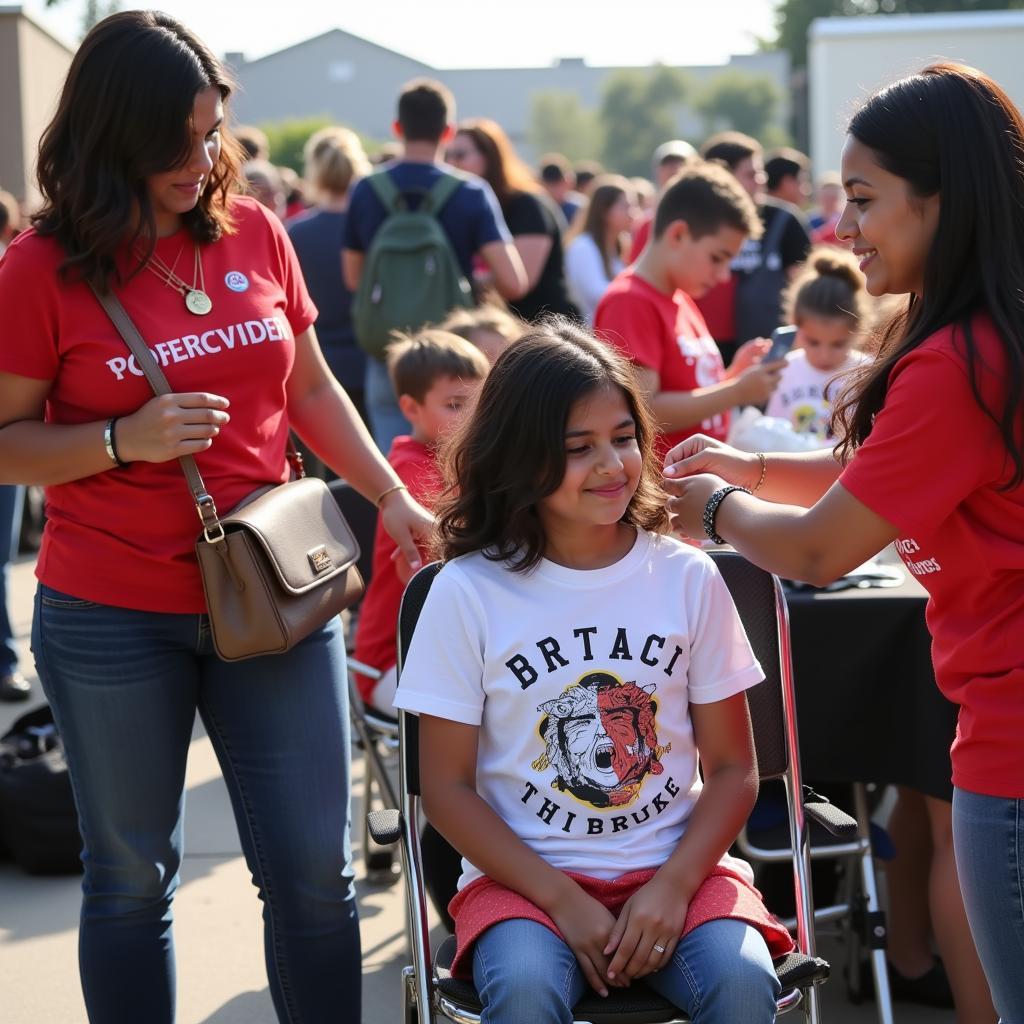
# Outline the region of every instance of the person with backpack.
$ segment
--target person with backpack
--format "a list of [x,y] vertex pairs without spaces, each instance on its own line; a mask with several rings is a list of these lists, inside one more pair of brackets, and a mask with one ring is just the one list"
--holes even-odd
[[400,411],[385,367],[385,351],[394,331],[413,331],[441,321],[452,308],[471,306],[474,262],[477,257],[486,265],[498,293],[509,300],[526,292],[526,275],[493,192],[486,182],[461,173],[443,163],[441,155],[454,135],[455,102],[448,89],[436,81],[417,79],[403,87],[393,130],[402,143],[402,157],[360,182],[352,192],[343,243],[343,274],[347,286],[355,293],[354,316],[357,341],[368,353],[364,398],[374,440],[386,452],[395,436],[409,433],[410,427]]

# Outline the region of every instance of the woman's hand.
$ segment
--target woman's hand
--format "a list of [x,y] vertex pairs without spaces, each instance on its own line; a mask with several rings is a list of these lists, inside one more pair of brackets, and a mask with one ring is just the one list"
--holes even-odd
[[133,414],[118,418],[114,436],[118,453],[122,461],[160,463],[207,450],[230,417],[226,410],[230,402],[222,396],[205,393],[181,393],[154,397]]
[[678,886],[666,877],[656,874],[651,880],[637,891],[623,906],[608,943],[602,951],[604,955],[614,955],[608,969],[608,977],[612,982],[624,978],[631,981],[659,970],[669,962],[682,932],[688,907],[688,900],[681,898]]
[[410,576],[421,567],[422,561],[417,545],[417,541],[424,546],[428,543],[433,533],[435,522],[434,517],[410,496],[406,489],[394,491],[383,499],[380,509],[380,516],[383,527],[397,545],[396,565],[407,564]]
[[676,496],[669,499],[667,505],[672,521],[673,531],[685,537],[700,540],[706,537],[703,525],[703,513],[708,500],[715,491],[728,484],[720,477],[709,474],[702,474],[671,482],[671,492]]
[[[574,884],[574,891],[570,897],[560,901],[556,910],[549,911],[564,940],[571,948],[589,985],[602,996],[607,996],[609,984],[607,947],[616,924],[615,918],[609,910]],[[628,979],[611,980],[616,987],[626,987]]]
[[720,477],[729,483],[747,487],[752,490],[758,485],[761,473],[761,463],[756,454],[743,452],[709,436],[697,434],[684,440],[669,451],[665,457],[665,475],[668,479],[662,482],[671,493],[678,493],[672,482],[679,478],[699,474],[710,473]]

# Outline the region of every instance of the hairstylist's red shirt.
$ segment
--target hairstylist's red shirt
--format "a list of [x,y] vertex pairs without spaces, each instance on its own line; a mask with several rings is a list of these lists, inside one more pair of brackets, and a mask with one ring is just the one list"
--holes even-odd
[[[277,219],[251,198],[231,200],[237,231],[201,248],[205,285],[214,307],[207,316],[188,313],[181,295],[147,270],[139,273],[117,292],[176,392],[209,392],[229,398],[231,421],[196,462],[220,511],[227,512],[255,488],[287,479],[285,452],[288,430],[285,387],[294,359],[294,336],[308,328],[316,316],[288,237]],[[140,462],[46,489],[48,519],[36,571],[42,583],[82,599],[146,611],[196,613],[206,610],[194,549],[200,521],[178,461],[157,464]],[[134,412],[154,397],[120,336],[85,283],[65,283],[57,274],[64,255],[58,243],[31,230],[18,237],[0,260],[0,305],[6,322],[0,336],[0,371],[53,382],[45,414],[47,423],[76,425]],[[193,242],[181,231],[158,242],[157,253],[185,282],[193,279]]]
[[[1001,491],[1012,470],[998,428],[974,400],[965,361],[962,329],[944,328],[898,362],[891,372],[888,394],[869,437],[840,477],[840,483],[854,496],[902,531],[897,546],[908,568],[929,592],[927,619],[933,638],[933,660],[938,684],[946,697],[960,706],[957,735],[952,750],[954,785],[973,792],[1005,798],[1024,798],[1024,485]],[[996,329],[988,315],[975,315],[971,324],[981,367],[978,383],[987,407],[999,416],[1005,394],[1006,360]]]
[[[680,290],[673,297],[662,292],[628,268],[612,281],[595,312],[594,329],[597,335],[613,345],[634,363],[659,373],[661,392],[690,391],[721,382],[725,372],[722,358],[693,299]],[[684,439],[699,432],[724,440],[728,433],[729,413],[725,411],[685,430],[659,435],[659,450],[663,453]]]
[[[404,586],[397,574],[392,556],[398,546],[378,521],[375,538],[371,577],[360,611],[354,658],[383,672],[396,664],[397,619]],[[393,441],[388,460],[415,499],[429,509],[442,491],[442,479],[435,451],[408,436],[399,436]],[[357,684],[364,701],[369,701],[377,681],[357,674]]]

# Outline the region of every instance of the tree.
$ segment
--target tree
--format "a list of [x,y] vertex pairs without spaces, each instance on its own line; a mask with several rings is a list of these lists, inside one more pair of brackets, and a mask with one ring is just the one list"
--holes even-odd
[[694,104],[695,110],[703,117],[707,134],[724,129],[732,129],[762,140],[773,119],[781,99],[779,88],[770,77],[733,70],[728,70],[714,76],[700,92]]
[[313,133],[333,123],[329,116],[323,115],[315,117],[285,120],[277,122],[260,124],[260,128],[267,135],[270,151],[270,159],[275,165],[290,167],[301,175],[304,169],[303,148],[306,142]]
[[690,90],[690,78],[680,70],[659,65],[650,71],[624,70],[615,72],[605,85],[599,117],[604,133],[603,160],[605,165],[627,175],[649,175],[651,156],[657,146],[679,134],[679,113]]
[[793,68],[805,67],[807,63],[807,38],[810,25],[815,18],[838,16],[856,16],[868,14],[906,14],[1023,8],[1024,0],[779,0],[775,14],[777,34],[772,48],[788,50]]
[[559,152],[572,161],[595,158],[602,150],[602,132],[595,112],[584,107],[575,93],[557,90],[549,90],[535,93],[531,100],[530,126],[528,136],[531,146],[538,155],[550,152]]

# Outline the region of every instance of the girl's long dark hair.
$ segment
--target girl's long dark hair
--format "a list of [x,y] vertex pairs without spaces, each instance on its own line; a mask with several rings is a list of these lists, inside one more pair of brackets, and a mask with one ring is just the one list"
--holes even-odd
[[635,423],[636,440],[644,459],[640,482],[622,521],[640,529],[663,531],[669,526],[665,495],[660,488],[660,465],[652,446],[655,430],[629,363],[564,317],[552,317],[534,326],[500,355],[485,382],[474,412],[448,444],[444,457],[447,493],[438,511],[438,554],[447,560],[477,550],[494,560],[506,561],[515,571],[528,572],[544,557],[545,538],[535,504],[558,489],[566,472],[565,431],[573,404],[606,387],[616,388],[623,394]]
[[[156,243],[155,222],[146,187],[146,177],[182,166],[193,146],[192,112],[196,94],[212,85],[226,101],[234,87],[219,60],[198,38],[173,19],[160,12],[133,10],[114,14],[96,25],[81,43],[68,72],[56,114],[41,139],[37,176],[45,204],[32,220],[40,233],[56,237],[68,255],[61,270],[105,290],[116,274],[115,253],[125,245],[140,243],[147,259]],[[196,206],[181,219],[196,241],[213,242],[232,229],[226,199],[237,186],[239,162],[234,141],[224,133],[220,158],[211,172]]]
[[[897,361],[942,328],[952,325],[964,352],[975,399],[998,426],[1014,470],[1006,486],[1018,486],[1024,478],[1024,458],[1021,441],[1021,409],[1024,386],[1024,119],[1004,91],[982,72],[956,63],[941,63],[891,85],[868,100],[851,121],[848,133],[872,150],[881,167],[906,181],[913,197],[942,196],[937,231],[925,265],[923,290],[883,330],[877,359],[857,374],[838,402],[835,418],[839,437],[838,456],[845,461],[870,435],[873,417],[884,405],[890,372]],[[990,408],[982,398],[980,372],[995,368],[982,366],[971,328],[971,315],[980,310],[988,311],[1002,340],[1007,364],[998,371],[1006,379],[1002,408]]]

